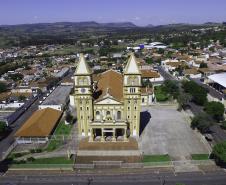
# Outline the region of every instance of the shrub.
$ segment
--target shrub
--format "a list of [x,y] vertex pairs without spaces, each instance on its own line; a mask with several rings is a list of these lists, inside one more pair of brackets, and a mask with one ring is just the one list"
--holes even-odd
[[15,153],[14,156],[16,158],[23,156],[21,153]]
[[15,164],[25,164],[27,162],[24,160],[20,160],[18,161],[14,161]]
[[179,89],[178,82],[176,81],[170,80],[166,80],[165,82],[164,80],[163,89],[164,91],[169,94],[173,96],[173,98],[177,98],[179,94]]
[[41,153],[42,151],[42,149],[36,149],[36,153]]
[[213,149],[212,153],[214,158],[218,164],[224,164],[225,166],[226,162],[226,141],[219,143],[214,146]]
[[31,153],[35,153],[35,149],[31,149],[30,152]]
[[32,149],[31,148],[30,153],[41,153],[42,151],[42,149],[38,148],[40,149]]
[[34,159],[36,158],[31,157],[27,158],[27,160],[28,162],[32,162],[36,160]]
[[0,93],[5,92],[7,90],[7,86],[4,82],[0,82]]
[[201,113],[203,114],[198,114],[200,115],[196,116],[192,119],[191,126],[193,129],[197,128],[201,133],[205,133],[209,131],[209,127],[213,124],[213,121],[210,116],[209,116],[205,113]]
[[5,130],[6,132],[7,127],[5,123],[5,122],[0,121],[0,135],[2,132],[3,134]]
[[215,120],[219,121],[223,119],[224,109],[225,111],[224,105],[222,103],[213,101],[211,102],[206,103],[204,109],[207,113],[208,114],[212,116]]
[[221,127],[226,130],[226,121],[223,121]]
[[184,84],[183,85],[184,91],[192,95],[192,99],[196,104],[200,105],[204,105],[207,101],[207,93],[206,89],[200,86],[194,82],[192,81],[186,81],[182,83]]

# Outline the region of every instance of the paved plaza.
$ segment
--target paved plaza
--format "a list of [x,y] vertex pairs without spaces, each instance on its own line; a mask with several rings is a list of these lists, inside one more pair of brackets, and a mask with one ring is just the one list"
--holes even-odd
[[197,133],[190,128],[189,119],[187,115],[182,112],[177,111],[175,106],[161,106],[155,105],[157,106],[152,106],[147,108],[143,108],[143,112],[141,113],[142,119],[142,124],[141,128],[144,127],[139,140],[139,146],[142,152],[146,155],[165,154],[169,154],[173,160],[181,160],[189,158],[190,154],[208,153],[208,149],[201,139]]

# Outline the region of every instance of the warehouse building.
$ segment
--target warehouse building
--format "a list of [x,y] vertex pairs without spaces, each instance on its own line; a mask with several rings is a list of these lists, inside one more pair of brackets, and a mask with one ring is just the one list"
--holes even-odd
[[22,126],[15,134],[15,138],[18,144],[26,144],[37,143],[39,144],[48,142],[49,138],[49,137],[54,131],[61,117],[63,111],[59,111],[51,108],[45,108],[47,109],[38,110],[31,115],[31,116]]

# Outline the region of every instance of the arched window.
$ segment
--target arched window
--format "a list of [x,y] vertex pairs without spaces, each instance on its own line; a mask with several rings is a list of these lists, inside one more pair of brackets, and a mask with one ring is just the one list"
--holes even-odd
[[137,77],[133,77],[132,82],[131,86],[132,85],[138,85],[138,78]]
[[84,78],[83,81],[84,85],[88,85],[88,81],[87,78]]
[[106,115],[107,120],[111,120],[112,118],[111,119],[111,114],[109,110],[108,112],[107,110]]
[[99,120],[100,120],[100,112],[98,111],[96,111],[96,119]]
[[78,85],[83,85],[83,80],[84,79],[80,78],[78,80]]
[[121,111],[117,111],[117,120],[121,120]]

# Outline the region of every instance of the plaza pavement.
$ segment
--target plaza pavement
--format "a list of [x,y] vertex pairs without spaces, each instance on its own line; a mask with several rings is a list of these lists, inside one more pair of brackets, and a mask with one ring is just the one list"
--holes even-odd
[[189,159],[191,154],[196,154],[209,153],[206,143],[203,143],[202,139],[198,136],[196,132],[190,128],[189,117],[185,114],[176,110],[178,108],[175,106],[166,106],[157,105],[149,107],[143,107],[143,112],[150,115],[150,119],[148,123],[144,121],[141,122],[146,125],[139,139],[139,147],[143,154],[148,155],[165,154],[169,154],[173,160],[184,160]]

